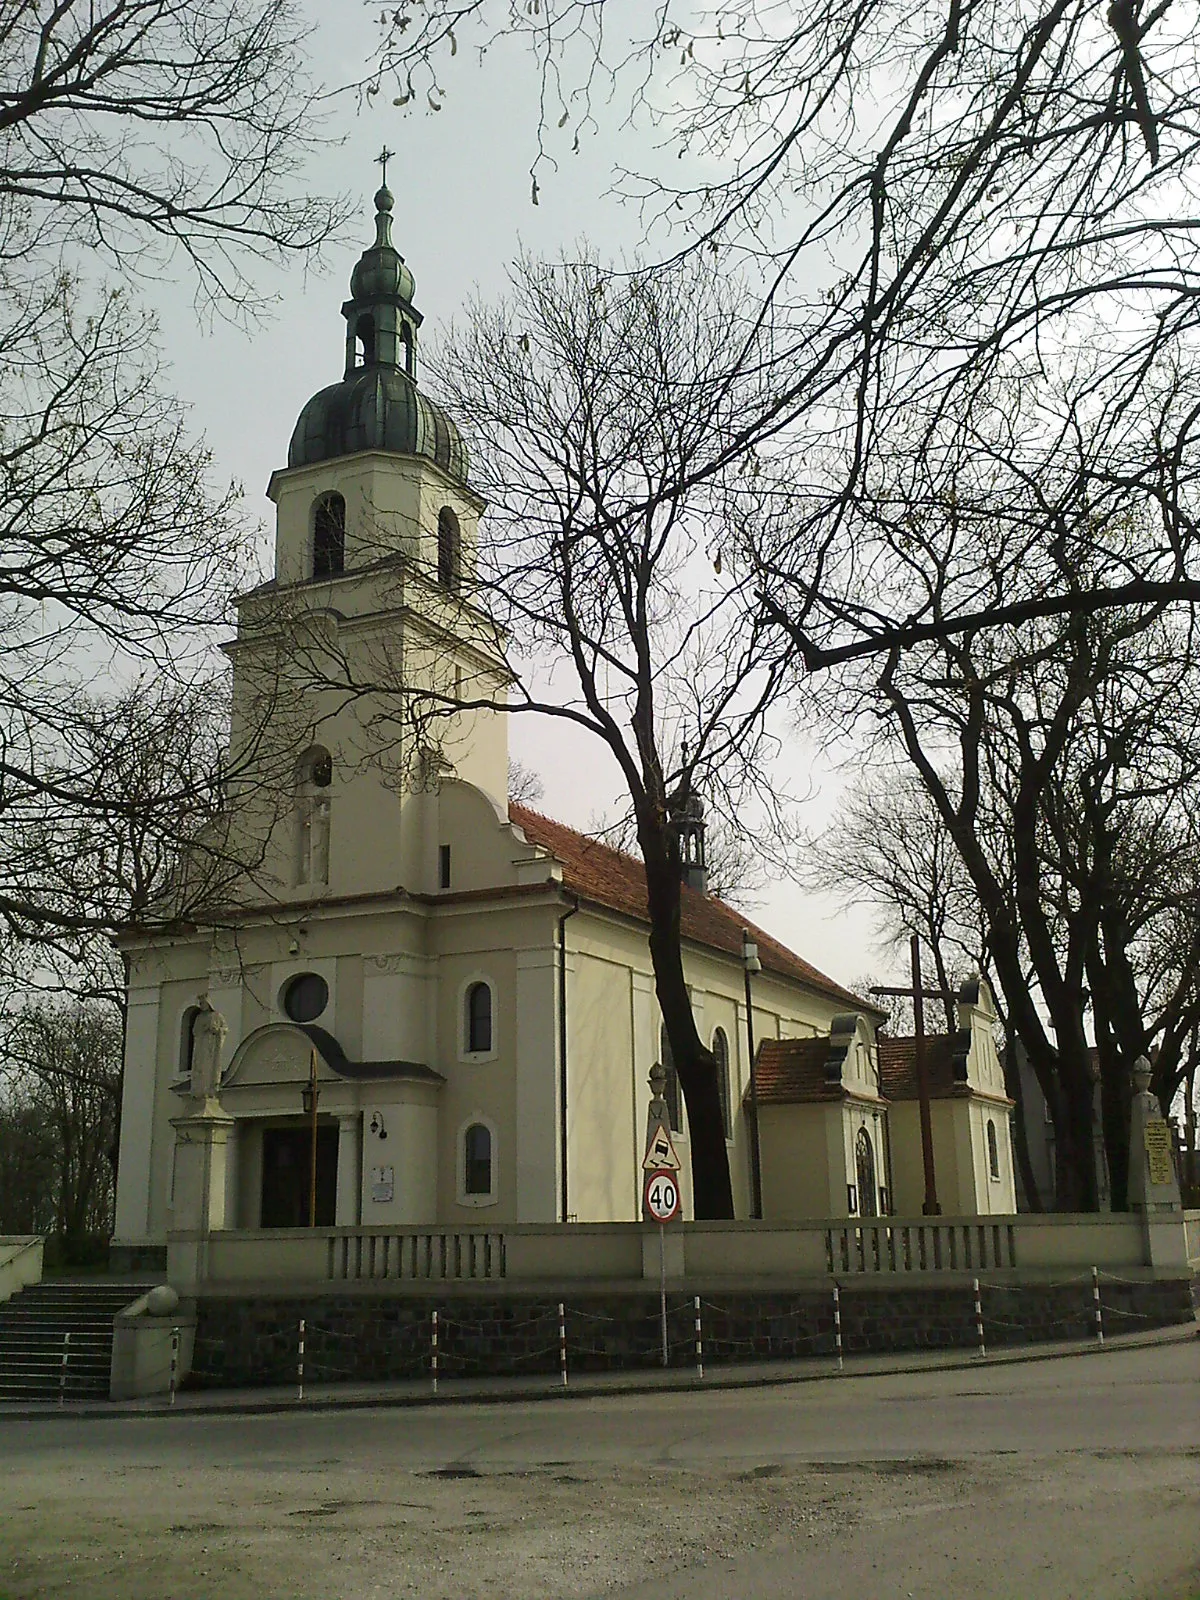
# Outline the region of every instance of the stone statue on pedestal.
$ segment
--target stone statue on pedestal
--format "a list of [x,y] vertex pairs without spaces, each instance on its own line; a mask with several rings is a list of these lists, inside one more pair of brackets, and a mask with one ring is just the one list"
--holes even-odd
[[205,1100],[215,1097],[219,1090],[221,1074],[221,1052],[228,1029],[225,1020],[205,995],[200,1001],[198,1012],[192,1023],[191,1094],[196,1098]]
[[1149,1060],[1144,1056],[1138,1058],[1133,1067],[1133,1090],[1130,1119],[1130,1150],[1128,1192],[1130,1209],[1151,1212],[1181,1209],[1180,1193],[1174,1160],[1170,1125],[1162,1115],[1158,1098],[1150,1089],[1152,1070]]

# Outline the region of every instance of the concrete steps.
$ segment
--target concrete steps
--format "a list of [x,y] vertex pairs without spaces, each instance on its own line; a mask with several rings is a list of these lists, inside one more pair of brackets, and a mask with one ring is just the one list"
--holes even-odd
[[153,1285],[148,1282],[98,1279],[73,1282],[54,1280],[31,1286],[0,1306],[0,1400],[108,1397],[114,1316]]

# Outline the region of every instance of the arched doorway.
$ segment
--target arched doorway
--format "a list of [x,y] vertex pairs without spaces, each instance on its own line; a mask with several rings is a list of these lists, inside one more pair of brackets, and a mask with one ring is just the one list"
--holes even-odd
[[860,1127],[856,1137],[856,1164],[859,1207],[859,1216],[872,1217],[878,1215],[878,1197],[873,1146],[869,1133],[865,1127]]

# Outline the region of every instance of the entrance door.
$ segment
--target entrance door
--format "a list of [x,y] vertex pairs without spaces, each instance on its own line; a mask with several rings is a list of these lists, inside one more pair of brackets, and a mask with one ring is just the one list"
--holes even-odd
[[[261,1217],[262,1229],[308,1226],[311,1167],[311,1130],[308,1126],[268,1127],[263,1130]],[[338,1127],[318,1124],[317,1140],[316,1225],[322,1227],[334,1226],[336,1210]]]

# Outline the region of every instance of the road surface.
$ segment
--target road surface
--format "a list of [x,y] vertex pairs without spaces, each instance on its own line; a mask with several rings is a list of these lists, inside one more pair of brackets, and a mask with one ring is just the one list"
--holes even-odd
[[0,1598],[74,1596],[89,1600],[525,1600],[836,1600],[1118,1600],[1200,1600],[1200,1341],[1010,1366],[849,1379],[761,1389],[505,1404],[251,1416],[157,1416],[0,1422]]

